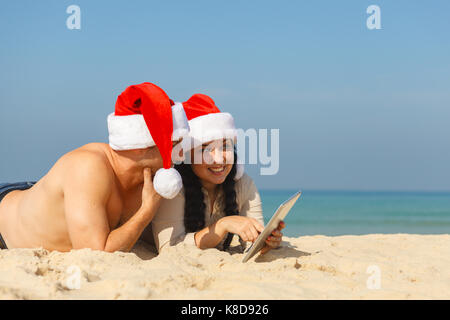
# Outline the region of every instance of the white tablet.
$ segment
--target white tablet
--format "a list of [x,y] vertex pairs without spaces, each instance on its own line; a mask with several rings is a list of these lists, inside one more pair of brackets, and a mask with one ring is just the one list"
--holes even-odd
[[259,235],[251,247],[247,249],[243,258],[242,262],[247,262],[251,258],[265,246],[265,240],[269,237],[273,230],[277,228],[280,221],[284,220],[290,210],[296,202],[301,195],[301,190],[292,196],[287,200],[281,204],[264,229]]

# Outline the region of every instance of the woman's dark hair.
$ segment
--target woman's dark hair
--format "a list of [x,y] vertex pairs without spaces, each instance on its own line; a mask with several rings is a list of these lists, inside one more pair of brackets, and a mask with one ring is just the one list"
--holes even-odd
[[[202,186],[200,180],[194,173],[191,164],[182,163],[178,165],[175,165],[175,169],[180,173],[183,182],[185,199],[184,216],[184,224],[186,232],[195,232],[205,227],[205,214],[206,206],[204,202],[204,195],[202,191]],[[235,150],[234,152],[234,163],[230,172],[223,183],[219,186],[224,191],[225,207],[224,209],[226,216],[235,215],[239,214],[236,198],[235,182],[234,178],[236,173],[236,165],[237,155]],[[224,251],[228,248],[232,239],[232,234],[228,234],[223,247]]]

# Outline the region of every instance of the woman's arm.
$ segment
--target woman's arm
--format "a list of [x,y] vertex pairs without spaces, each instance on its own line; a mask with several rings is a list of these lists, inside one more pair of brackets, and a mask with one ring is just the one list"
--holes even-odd
[[260,222],[253,218],[241,216],[228,216],[220,219],[215,223],[197,232],[194,237],[196,246],[201,249],[212,248],[217,246],[228,232],[237,234],[245,241],[255,241],[259,233],[263,231],[264,227]]
[[247,241],[251,242],[255,241],[260,232],[264,229],[264,225],[261,202],[259,194],[252,180],[248,175],[245,174],[235,185],[239,209],[239,216],[231,216],[223,217],[215,223],[199,231],[195,235],[195,244],[201,249],[216,247],[228,233],[233,233],[239,235],[242,241]]
[[[244,175],[238,184],[236,190],[240,205],[240,216],[229,216],[221,218],[215,223],[195,233],[194,238],[196,246],[201,249],[214,248],[220,243],[227,233],[233,233],[239,235],[240,239],[245,242],[254,242],[258,236],[264,229],[262,207],[260,196],[253,182],[249,176]],[[271,249],[279,246],[281,242],[282,236],[281,229],[285,227],[282,221],[276,230],[273,231],[270,237],[266,240],[265,245],[261,251],[262,255]]]

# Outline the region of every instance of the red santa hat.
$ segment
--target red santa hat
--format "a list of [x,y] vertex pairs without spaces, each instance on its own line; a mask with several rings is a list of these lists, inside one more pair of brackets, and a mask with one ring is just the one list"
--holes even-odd
[[[221,112],[214,102],[213,99],[206,95],[202,94],[195,94],[185,102],[182,103],[188,120],[190,130],[189,133],[189,138],[183,140],[183,149],[186,151],[211,141],[219,139],[231,139],[235,140],[237,136],[237,131],[235,127],[234,120],[231,113]],[[236,169],[235,181],[241,178],[244,172],[244,165],[238,162],[236,165]]]
[[119,95],[115,107],[115,112],[108,115],[109,144],[113,150],[124,150],[148,148],[156,145],[159,150],[163,160],[163,167],[156,172],[153,182],[155,190],[163,197],[170,199],[175,197],[182,188],[182,182],[180,174],[172,168],[172,141],[177,141],[188,134],[189,128],[187,120],[182,104],[173,102],[162,89],[151,83],[146,82],[138,85],[132,85]]

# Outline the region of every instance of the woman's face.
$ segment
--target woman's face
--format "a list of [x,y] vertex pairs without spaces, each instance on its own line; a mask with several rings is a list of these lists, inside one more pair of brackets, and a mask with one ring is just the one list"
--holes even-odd
[[192,170],[204,183],[215,185],[222,184],[230,172],[234,163],[234,147],[233,140],[229,139],[218,139],[204,144],[196,148],[191,151],[191,159],[193,159]]

